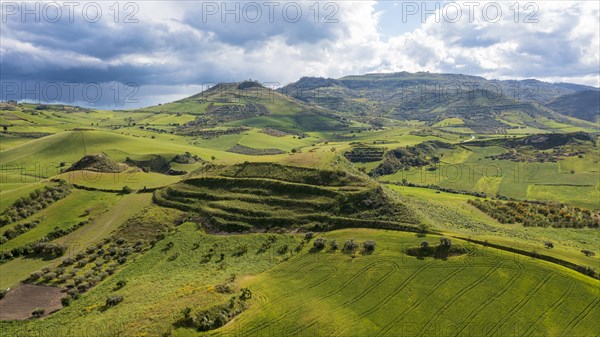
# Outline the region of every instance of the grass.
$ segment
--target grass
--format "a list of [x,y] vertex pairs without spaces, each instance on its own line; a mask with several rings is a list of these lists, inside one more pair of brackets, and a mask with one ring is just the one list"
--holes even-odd
[[77,224],[82,221],[85,221],[107,210],[113,204],[117,201],[118,196],[110,193],[100,193],[89,191],[78,190],[74,189],[67,197],[56,202],[32,216],[26,219],[6,226],[1,229],[4,230],[13,227],[19,223],[26,222],[36,219],[42,219],[39,225],[31,230],[1,245],[0,249],[7,250],[33,242],[43,237],[56,228],[67,229]]
[[[471,196],[441,192],[431,189],[391,185],[386,186],[396,192],[410,207],[414,207],[427,223],[433,228],[448,234],[474,238],[481,241],[487,241],[528,251],[536,251],[600,271],[600,256],[586,257],[580,251],[586,249],[596,250],[600,245],[600,238],[597,234],[597,229],[573,229],[563,228],[559,229],[536,227],[525,227],[519,224],[502,224],[466,202],[475,198]],[[555,249],[544,249],[544,241],[552,241],[555,245]]]
[[383,226],[389,228],[409,228],[418,220],[400,203],[392,202],[382,191],[363,178],[347,174],[341,171],[321,171],[312,169],[270,164],[247,163],[245,164],[220,168],[201,177],[189,179],[155,192],[154,199],[157,204],[185,211],[193,211],[205,218],[204,225],[211,231],[241,232],[261,230],[280,230],[298,228],[316,229],[321,228],[362,227]]
[[[185,307],[207,306],[211,304],[224,302],[227,297],[214,291],[213,285],[220,283],[232,274],[240,276],[259,273],[282,261],[287,254],[278,254],[277,250],[285,244],[295,248],[299,238],[287,235],[277,235],[277,242],[266,253],[256,253],[269,234],[256,234],[240,236],[209,236],[195,229],[193,225],[188,223],[181,226],[176,233],[161,242],[139,259],[102,283],[67,308],[42,321],[34,322],[1,323],[3,331],[15,336],[23,336],[34,330],[49,336],[65,335],[69,331],[90,331],[88,327],[98,327],[94,331],[106,334],[123,333],[130,336],[139,335],[154,335],[170,330],[180,311]],[[124,295],[124,301],[117,306],[105,311],[100,310],[104,304],[106,297],[114,294]],[[250,248],[246,254],[239,256],[234,256],[240,245],[246,245]],[[117,291],[113,290],[118,280],[126,280],[128,285]],[[209,261],[203,262],[210,249],[214,249],[213,257]],[[174,248],[165,250],[167,242],[174,242]],[[221,252],[225,256],[224,261],[219,261]],[[198,248],[194,249],[194,244],[198,244]]]
[[[77,218],[72,219],[69,217],[80,215],[86,206],[94,210],[90,213],[93,217],[89,223],[69,234],[52,241],[58,243],[68,245],[68,251],[65,256],[52,260],[48,260],[36,257],[18,258],[0,265],[0,288],[3,289],[14,286],[26,278],[33,272],[47,266],[58,265],[63,258],[74,255],[83,250],[88,246],[109,235],[142,208],[150,202],[151,194],[134,194],[118,197],[111,193],[107,193],[80,191],[73,191],[67,198],[74,197],[70,202],[76,201],[82,205],[72,207],[73,212],[63,216],[64,208],[56,208],[53,212],[58,212],[62,215],[50,217],[49,213],[44,214],[49,221],[43,221],[40,225],[46,230],[53,229],[52,225],[65,223],[67,225],[81,220]],[[38,231],[32,240],[44,235],[45,231]],[[57,202],[67,203],[65,198]],[[108,198],[109,204],[102,198]],[[6,249],[3,244],[0,249]],[[53,205],[44,211],[49,210]]]
[[[384,129],[367,131],[369,120],[342,122],[334,116],[276,94],[273,99],[246,98],[230,103],[259,102],[268,108],[271,114],[232,122],[222,126],[249,126],[248,130],[211,139],[178,135],[174,124],[188,123],[204,112],[208,104],[194,98],[138,111],[74,111],[42,110],[34,114],[20,110],[36,107],[27,103],[16,111],[0,111],[0,123],[8,125],[10,134],[0,134],[0,152],[3,169],[0,204],[1,209],[57,176],[86,187],[117,190],[127,185],[135,189],[162,187],[151,204],[152,193],[121,195],[96,191],[79,190],[22,222],[45,217],[38,227],[0,246],[3,250],[36,240],[55,228],[68,228],[85,219],[91,222],[54,242],[69,245],[69,254],[57,259],[18,258],[0,265],[0,288],[14,287],[32,272],[47,266],[56,266],[61,260],[113,234],[133,242],[139,239],[151,241],[167,235],[145,254],[137,256],[70,306],[40,321],[0,322],[3,333],[12,336],[115,335],[138,336],[197,336],[198,332],[174,326],[185,306],[198,310],[227,302],[230,296],[215,292],[215,286],[235,274],[237,287],[250,287],[254,295],[248,310],[221,329],[201,335],[228,334],[246,336],[275,335],[389,336],[472,335],[492,336],[517,335],[592,335],[597,333],[599,282],[560,266],[452,239],[454,243],[469,247],[474,253],[444,260],[418,259],[404,255],[405,249],[426,241],[438,243],[438,236],[418,237],[411,233],[353,228],[316,234],[330,240],[376,240],[375,254],[350,256],[339,252],[311,252],[312,242],[300,247],[302,234],[251,233],[264,231],[319,230],[347,227],[392,225],[402,228],[423,223],[445,235],[475,239],[527,251],[534,251],[600,270],[600,237],[595,229],[527,228],[517,224],[501,224],[466,202],[473,197],[420,188],[390,185],[380,190],[377,182],[358,172],[359,166],[369,170],[379,163],[351,164],[342,155],[357,143],[389,150],[435,139],[455,143],[470,139],[472,132],[459,118],[449,118],[430,128],[419,122],[402,122],[384,118]],[[551,200],[598,209],[598,160],[596,152],[586,152],[583,158],[569,157],[554,163],[521,163],[485,158],[507,151],[500,146],[476,147],[465,145],[444,153],[438,170],[411,170],[380,178],[384,181],[407,181],[530,199]],[[86,154],[102,152],[120,163],[128,157],[140,160],[157,154],[169,158],[187,151],[218,167],[193,177],[137,172],[113,174],[75,172],[60,174],[61,162],[68,166]],[[523,134],[545,132],[530,126],[523,127],[522,121],[558,130],[580,129],[542,118],[538,123],[519,111],[506,113],[502,119],[520,127],[507,132]],[[255,156],[226,152],[236,144],[254,149],[280,149],[288,154]],[[124,302],[104,311],[107,296],[124,295]],[[292,133],[280,138],[260,132],[265,126]],[[204,164],[173,165],[189,172]],[[37,140],[21,133],[53,133]],[[583,256],[581,249],[595,250],[596,257]],[[506,135],[474,135],[477,139],[502,137]],[[115,284],[124,279],[128,285],[116,291]],[[554,249],[544,249],[544,241],[553,241]],[[243,235],[224,234],[233,231],[250,232]],[[343,176],[327,176],[336,171],[346,172]],[[159,134],[146,127],[166,130]],[[264,248],[273,236],[276,242]],[[83,132],[74,128],[94,128]]]
[[[598,173],[589,157],[593,157],[592,153],[587,154],[585,159],[569,157],[558,162],[516,162],[508,160],[493,160],[488,157],[508,151],[500,146],[474,147],[468,147],[464,146],[443,155],[441,164],[436,166],[435,170],[430,171],[428,167],[416,168],[381,177],[379,180],[401,182],[404,178],[409,182],[421,185],[434,185],[461,190],[484,192],[491,196],[498,194],[509,197],[519,199],[547,200],[567,203],[571,205],[596,209],[600,208],[596,201],[598,197],[598,191],[595,186],[598,182]],[[575,195],[576,190],[581,193]]]
[[[586,280],[578,275],[541,262],[515,257],[493,249],[471,248],[478,250],[475,254],[446,260],[420,259],[408,257],[402,253],[409,246],[418,245],[422,240],[437,241],[436,237],[419,238],[405,233],[369,230],[342,230],[324,234],[327,239],[341,241],[352,237],[358,241],[375,240],[378,245],[374,254],[352,258],[346,254],[324,252],[303,254],[264,273],[246,280],[243,285],[250,287],[255,295],[253,306],[228,326],[205,335],[236,334],[247,336],[259,336],[269,332],[280,335],[313,334],[336,336],[413,336],[434,334],[470,336],[476,328],[479,335],[508,335],[519,325],[518,335],[537,334],[541,332],[557,335],[567,332],[574,334],[593,333],[598,312],[597,298],[598,294],[597,281]],[[188,336],[190,331],[176,331],[175,336]],[[586,310],[588,304],[592,304],[591,311]]]
[[[404,250],[425,240],[435,243],[439,238],[431,235],[421,239],[413,234],[390,231],[359,229],[342,230],[321,234],[328,240],[336,239],[339,243],[352,237],[359,242],[374,240],[378,245],[374,253],[353,258],[341,252],[309,252],[311,245],[305,245],[299,253],[277,253],[282,246],[296,247],[301,238],[291,235],[277,235],[274,245],[263,253],[257,253],[258,249],[268,238],[268,234],[255,234],[240,236],[210,236],[196,230],[192,224],[184,224],[173,235],[162,241],[136,261],[106,280],[68,307],[43,320],[0,323],[0,327],[12,336],[25,336],[35,331],[41,336],[63,335],[68,331],[88,331],[92,327],[103,334],[154,335],[169,333],[175,336],[193,336],[199,332],[173,326],[184,307],[205,308],[227,301],[228,296],[215,292],[213,287],[234,273],[240,287],[249,287],[253,294],[250,308],[225,327],[202,335],[234,334],[248,336],[258,336],[270,333],[281,335],[316,333],[335,336],[398,335],[416,336],[422,334],[439,333],[466,336],[485,323],[485,330],[479,330],[481,335],[510,334],[517,325],[519,335],[546,333],[553,335],[580,335],[593,334],[596,326],[598,282],[566,269],[551,264],[453,240],[453,244],[460,244],[472,250],[472,254],[445,260],[419,259],[405,255]],[[122,303],[107,310],[101,310],[107,296],[119,294],[125,298]],[[118,280],[127,280],[126,286],[116,291],[115,286]],[[235,255],[241,245],[248,246],[247,254]],[[203,259],[211,248],[214,254],[208,261]],[[167,242],[173,242],[173,248],[167,249]],[[220,253],[225,255],[224,261],[219,262]]]
[[70,183],[92,188],[114,190],[121,190],[124,186],[128,186],[133,189],[154,188],[161,187],[178,182],[183,177],[179,176],[174,176],[151,172],[146,173],[136,170],[130,170],[118,173],[105,173],[83,170],[65,172],[56,177],[63,179]]

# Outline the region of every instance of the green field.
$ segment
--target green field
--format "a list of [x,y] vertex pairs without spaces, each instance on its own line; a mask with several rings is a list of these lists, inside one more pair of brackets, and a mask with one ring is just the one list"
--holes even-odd
[[[555,335],[583,335],[594,332],[598,315],[598,282],[553,265],[501,252],[493,249],[466,245],[474,252],[470,255],[440,260],[429,258],[422,260],[404,255],[404,250],[425,240],[435,243],[437,236],[421,238],[406,233],[371,230],[343,230],[322,234],[329,240],[376,240],[378,249],[371,255],[359,255],[355,258],[340,252],[309,252],[309,244],[293,256],[276,252],[284,243],[294,247],[301,241],[298,236],[278,235],[274,246],[264,253],[256,253],[256,248],[268,236],[264,234],[244,236],[208,236],[185,224],[169,240],[176,244],[166,251],[164,241],[114,277],[102,283],[71,306],[39,322],[2,323],[2,328],[14,336],[24,336],[35,330],[43,336],[61,335],[71,330],[82,336],[100,332],[104,334],[153,335],[170,332],[176,336],[196,335],[192,330],[172,326],[184,307],[205,307],[224,301],[227,297],[215,292],[213,286],[234,273],[242,286],[250,287],[253,293],[250,307],[226,327],[207,334],[235,333],[247,336],[261,336],[270,331],[286,334],[301,333],[348,336],[381,335],[429,335],[434,331],[457,335],[472,335],[473,328],[482,331],[481,335],[510,334],[526,335],[544,333]],[[199,262],[210,247],[218,247],[217,252],[225,252],[225,266],[215,260]],[[122,294],[125,300],[118,306],[105,311],[100,310],[108,294]],[[240,257],[233,256],[237,247],[244,242],[250,246],[249,252]],[[127,280],[127,285],[121,290],[112,290],[117,280]],[[192,248],[194,243],[200,243],[197,251]]]
[[[537,103],[517,104],[506,98],[495,115],[473,109],[473,116],[460,112],[461,100],[428,103],[409,111],[400,111],[383,76],[368,75],[363,78],[347,77],[354,89],[326,86],[327,92],[342,95],[329,101],[294,98],[250,82],[219,84],[205,92],[173,102],[124,112],[22,103],[0,103],[0,165],[0,286],[2,311],[15,311],[4,302],[25,306],[35,300],[18,291],[35,284],[60,287],[66,306],[37,320],[28,316],[32,308],[17,320],[0,321],[2,336],[400,336],[599,336],[600,306],[600,234],[600,186],[597,126],[592,123],[557,114]],[[56,185],[70,189],[58,199],[34,191]],[[359,245],[353,252],[342,251],[350,238]],[[363,81],[370,81],[384,91],[371,93]],[[374,252],[363,250],[363,244],[371,239],[376,244]],[[507,205],[521,212],[509,218]],[[476,104],[499,104],[477,97]],[[521,218],[525,215],[545,220],[536,222]],[[312,245],[327,240],[324,249]],[[411,81],[427,75],[409,75]],[[308,78],[311,85],[320,81]]]

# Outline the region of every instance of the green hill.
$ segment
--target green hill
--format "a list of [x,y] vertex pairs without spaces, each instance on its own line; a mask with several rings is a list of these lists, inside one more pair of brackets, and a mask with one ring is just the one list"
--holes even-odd
[[463,132],[467,130],[478,133],[504,133],[512,129],[525,128],[532,128],[544,130],[555,130],[570,127],[597,129],[597,126],[580,120],[570,119],[539,104],[550,101],[557,96],[595,88],[583,86],[569,86],[542,82],[533,80],[513,81],[486,80],[480,77],[456,74],[412,73],[403,72],[387,74],[371,74],[356,76],[348,76],[337,79],[311,78],[305,77],[278,90],[302,101],[357,116],[383,116],[404,121],[409,120],[423,121],[430,125],[435,125],[448,119],[461,119],[463,125],[447,127],[449,131]]
[[598,123],[600,112],[600,91],[596,90],[587,90],[583,91],[580,91],[570,94],[563,95],[556,98],[545,104],[547,107],[564,115],[596,123]]
[[217,125],[245,126],[265,128],[270,127],[283,131],[288,131],[293,133],[323,130],[337,130],[347,126],[338,116],[324,109],[307,105],[300,101],[251,81],[236,83],[220,83],[202,92],[184,99],[169,103],[142,109],[142,111],[147,111],[169,113],[184,113],[196,115],[196,119],[186,124],[181,131],[188,132],[193,130],[213,127]]
[[208,232],[242,232],[294,230],[327,230],[346,227],[362,227],[391,228],[417,231],[418,218],[405,206],[393,200],[381,188],[362,178],[351,176],[342,171],[327,171],[272,164],[248,164],[224,167],[202,173],[202,177],[189,179],[155,192],[154,201],[161,206],[174,208],[184,211],[197,213],[202,219],[202,224]]

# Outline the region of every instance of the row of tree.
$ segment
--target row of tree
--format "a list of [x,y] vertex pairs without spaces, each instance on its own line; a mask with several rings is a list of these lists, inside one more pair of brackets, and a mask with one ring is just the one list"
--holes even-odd
[[468,202],[497,220],[502,223],[521,223],[525,226],[554,227],[557,228],[596,228],[600,227],[600,213],[589,210],[557,203],[523,202],[510,201],[506,202],[495,200],[487,200],[475,199]]
[[66,182],[62,181],[56,186],[48,186],[43,189],[38,189],[32,192],[27,196],[21,197],[17,200],[0,215],[0,227],[26,218],[47,207],[51,204],[67,196],[70,192],[70,187]]

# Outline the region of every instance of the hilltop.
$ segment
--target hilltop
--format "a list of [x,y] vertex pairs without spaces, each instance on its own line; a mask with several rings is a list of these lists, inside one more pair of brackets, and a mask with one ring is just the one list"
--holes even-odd
[[180,132],[223,126],[240,127],[238,126],[273,128],[285,132],[299,133],[318,130],[334,130],[346,128],[347,124],[341,117],[323,108],[312,106],[264,86],[254,81],[245,81],[232,83],[219,83],[195,95],[173,102],[142,109],[140,111],[187,114],[196,115],[195,119],[182,126]]

